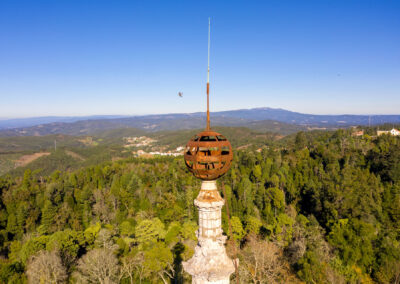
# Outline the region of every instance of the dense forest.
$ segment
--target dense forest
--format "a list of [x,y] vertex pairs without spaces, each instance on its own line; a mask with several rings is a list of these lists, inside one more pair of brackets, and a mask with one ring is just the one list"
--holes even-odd
[[[400,138],[385,135],[375,138],[369,136],[353,137],[347,129],[327,132],[300,132],[290,138],[268,143],[263,147],[249,147],[235,151],[231,169],[218,183],[220,188],[224,185],[231,216],[232,234],[228,234],[229,230],[227,215],[223,209],[223,229],[230,237],[227,247],[229,254],[240,259],[239,273],[240,283],[400,283]],[[183,272],[181,263],[192,256],[196,243],[197,211],[193,204],[200,187],[200,181],[190,175],[186,169],[182,158],[158,157],[149,159],[127,158],[112,162],[106,162],[72,171],[55,171],[48,176],[39,170],[26,170],[22,176],[5,176],[0,179],[1,200],[0,205],[0,283],[187,283],[191,277]]]

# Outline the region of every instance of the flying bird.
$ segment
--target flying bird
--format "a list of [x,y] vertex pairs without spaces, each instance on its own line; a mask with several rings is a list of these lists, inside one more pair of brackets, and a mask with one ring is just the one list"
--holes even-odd
[[178,92],[178,96],[181,97],[183,97],[183,93],[182,92]]

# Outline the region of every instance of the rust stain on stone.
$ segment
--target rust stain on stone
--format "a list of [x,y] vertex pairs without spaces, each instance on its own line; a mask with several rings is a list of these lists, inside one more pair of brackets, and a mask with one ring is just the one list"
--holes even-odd
[[212,191],[206,190],[201,190],[196,200],[202,202],[209,202],[209,203],[222,201],[223,200],[217,190],[210,190]]

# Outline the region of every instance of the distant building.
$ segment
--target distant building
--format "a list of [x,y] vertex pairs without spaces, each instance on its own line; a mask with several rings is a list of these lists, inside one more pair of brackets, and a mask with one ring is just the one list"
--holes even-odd
[[389,134],[389,131],[384,131],[378,130],[377,133],[378,137],[379,136],[386,134]]
[[395,136],[399,136],[400,135],[400,131],[396,129],[393,128],[390,132],[391,135]]
[[394,128],[389,131],[382,131],[378,130],[377,133],[377,135],[380,136],[384,134],[386,134],[394,136],[400,136],[400,131]]
[[172,152],[170,151],[166,152],[154,151],[150,152],[146,152],[143,150],[139,150],[136,152],[131,152],[136,156],[146,158],[151,158],[155,156],[173,156],[175,157],[183,155],[183,152]]
[[184,150],[184,147],[182,146],[180,146],[176,148],[176,152],[180,152]]
[[352,136],[358,136],[356,137],[360,136],[363,136],[364,134],[364,130],[360,130],[355,132],[354,133],[353,131]]
[[123,137],[123,139],[125,142],[124,148],[125,147],[127,148],[132,147],[140,147],[149,146],[153,143],[158,141],[145,136],[140,136],[142,137]]

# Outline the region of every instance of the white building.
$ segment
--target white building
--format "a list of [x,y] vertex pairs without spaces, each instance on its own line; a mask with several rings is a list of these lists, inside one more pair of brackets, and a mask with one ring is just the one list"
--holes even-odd
[[400,136],[400,131],[394,128],[389,131],[382,131],[378,130],[377,133],[378,136],[385,134],[388,134],[394,136]]
[[400,131],[396,129],[393,128],[390,132],[391,135],[394,136],[399,136],[400,135]]

